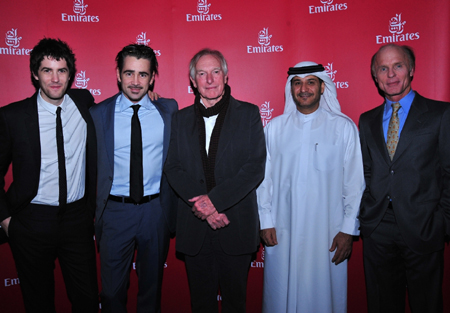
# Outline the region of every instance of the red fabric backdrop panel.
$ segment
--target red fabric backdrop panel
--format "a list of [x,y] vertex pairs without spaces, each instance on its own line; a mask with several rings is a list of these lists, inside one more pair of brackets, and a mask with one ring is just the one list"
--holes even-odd
[[[38,2],[18,0],[2,3],[0,25],[0,72],[0,106],[31,96],[34,90],[30,81],[29,54],[34,45],[43,37],[60,37],[72,47],[77,57],[77,73],[73,88],[88,89],[99,102],[117,93],[115,57],[122,47],[131,43],[140,43],[152,46],[158,58],[160,73],[156,80],[155,89],[161,96],[177,99],[180,108],[193,104],[194,97],[189,81],[188,62],[196,52],[205,47],[220,50],[229,61],[229,84],[235,98],[258,105],[264,125],[284,110],[284,88],[289,67],[306,60],[323,64],[336,86],[342,110],[357,123],[361,113],[383,103],[383,98],[379,95],[370,73],[370,58],[383,43],[394,42],[411,46],[416,52],[416,72],[412,87],[427,98],[450,101],[449,75],[450,65],[450,2],[439,0],[362,1],[358,0],[251,0],[247,1],[195,0],[146,1],[92,0],[46,0]],[[162,303],[164,312],[188,312],[190,307],[188,285],[183,261],[175,254],[175,239],[172,239],[164,272]],[[0,247],[0,300],[3,312],[24,312],[17,275],[9,247],[6,243]],[[349,262],[348,299],[348,312],[367,312],[362,259],[362,243],[360,239],[354,245],[353,254]],[[261,312],[264,253],[262,246],[250,267],[248,289],[248,313]],[[55,271],[57,308],[59,312],[71,311],[58,265]],[[128,305],[130,313],[136,309],[137,274],[132,268]],[[450,251],[446,246],[446,262],[444,282],[444,294],[450,292]],[[445,299],[445,311],[450,313],[450,297]],[[6,185],[10,185],[11,177],[10,172],[6,177]]]

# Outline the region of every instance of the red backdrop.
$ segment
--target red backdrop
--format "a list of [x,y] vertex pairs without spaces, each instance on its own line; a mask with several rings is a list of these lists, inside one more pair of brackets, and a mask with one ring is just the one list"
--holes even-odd
[[[289,0],[172,0],[136,1],[102,0],[48,0],[38,1],[17,0],[1,2],[0,35],[6,39],[0,42],[0,86],[0,106],[28,97],[34,92],[30,79],[28,53],[42,37],[58,37],[69,43],[77,57],[77,77],[73,87],[89,89],[98,103],[117,92],[114,57],[122,47],[133,42],[145,43],[155,49],[160,66],[155,90],[163,96],[175,98],[181,108],[192,104],[194,98],[189,86],[188,61],[201,48],[208,47],[221,50],[229,62],[229,82],[234,97],[260,105],[263,123],[284,112],[284,90],[288,68],[301,61],[310,60],[324,65],[338,88],[338,96],[343,112],[357,122],[361,113],[382,103],[370,75],[370,58],[382,43],[395,42],[412,46],[416,52],[417,62],[413,88],[428,98],[450,101],[449,75],[450,65],[450,1],[444,0],[305,0],[301,1]],[[184,264],[176,258],[172,239],[163,285],[163,312],[189,312],[189,294]],[[24,312],[16,271],[8,244],[0,247],[0,300],[2,312]],[[348,312],[366,312],[366,302],[362,261],[362,245],[360,240],[354,244],[353,254],[349,263]],[[248,297],[248,313],[261,312],[263,254],[260,250],[249,274]],[[69,312],[69,306],[60,272],[57,267],[56,274],[58,312]],[[137,287],[136,273],[132,271],[129,295],[129,310],[135,312]],[[446,264],[444,282],[444,294],[450,293],[450,251],[446,246]],[[445,299],[445,311],[450,313],[450,297]]]

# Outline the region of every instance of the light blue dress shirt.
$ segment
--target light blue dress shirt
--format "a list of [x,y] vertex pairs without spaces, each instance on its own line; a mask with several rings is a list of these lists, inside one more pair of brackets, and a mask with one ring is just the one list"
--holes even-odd
[[[401,107],[398,112],[399,122],[399,139],[404,125],[413,101],[415,96],[415,93],[412,89],[408,94],[399,101]],[[387,135],[389,124],[390,119],[392,114],[392,103],[395,103],[385,98],[385,106],[383,116],[383,129],[386,142],[387,140]]]
[[129,197],[130,167],[131,129],[131,121],[133,113],[131,106],[137,104],[141,105],[138,114],[142,130],[143,152],[143,162],[144,196],[159,193],[162,170],[164,123],[160,114],[147,95],[138,103],[133,103],[121,93],[116,100],[114,116],[114,174],[111,195]]

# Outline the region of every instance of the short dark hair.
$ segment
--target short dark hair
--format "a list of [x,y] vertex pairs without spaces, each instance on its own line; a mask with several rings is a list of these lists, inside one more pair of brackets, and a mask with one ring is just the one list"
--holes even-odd
[[[134,57],[138,59],[142,58],[150,61],[150,75],[158,75],[158,63],[154,51],[151,47],[141,44],[131,44],[126,46],[117,54],[116,59],[116,66],[120,73],[122,73],[125,58],[129,56]],[[153,90],[154,81],[150,87],[150,90]],[[119,86],[120,88],[120,83]]]
[[39,88],[39,81],[34,78],[34,75],[38,76],[38,72],[42,61],[45,57],[54,59],[58,61],[62,60],[62,59],[66,61],[69,71],[69,88],[72,84],[75,76],[76,71],[76,67],[75,63],[76,59],[74,54],[71,49],[66,42],[59,39],[43,38],[33,49],[30,54],[30,69],[32,82],[37,91]]
[[221,64],[221,68],[225,76],[226,75],[228,74],[228,68],[226,60],[221,52],[217,50],[213,50],[208,48],[204,48],[195,54],[193,58],[190,60],[189,69],[190,78],[195,79],[195,71],[196,65],[201,57],[205,56],[206,55],[211,55],[217,58]]
[[371,62],[371,72],[373,77],[375,78],[375,64],[377,55],[383,50],[389,47],[394,48],[400,49],[405,55],[407,57],[409,65],[409,69],[410,71],[414,69],[415,69],[415,56],[414,52],[412,48],[406,45],[399,45],[392,43],[391,43],[381,47],[372,57]]

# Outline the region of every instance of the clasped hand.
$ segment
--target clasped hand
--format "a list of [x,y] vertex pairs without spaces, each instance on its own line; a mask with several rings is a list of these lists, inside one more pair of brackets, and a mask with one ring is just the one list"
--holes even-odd
[[188,200],[195,203],[192,208],[192,211],[197,218],[204,220],[206,219],[211,228],[215,230],[227,226],[230,222],[226,215],[222,213],[218,213],[216,209],[211,201],[207,195],[197,196]]

